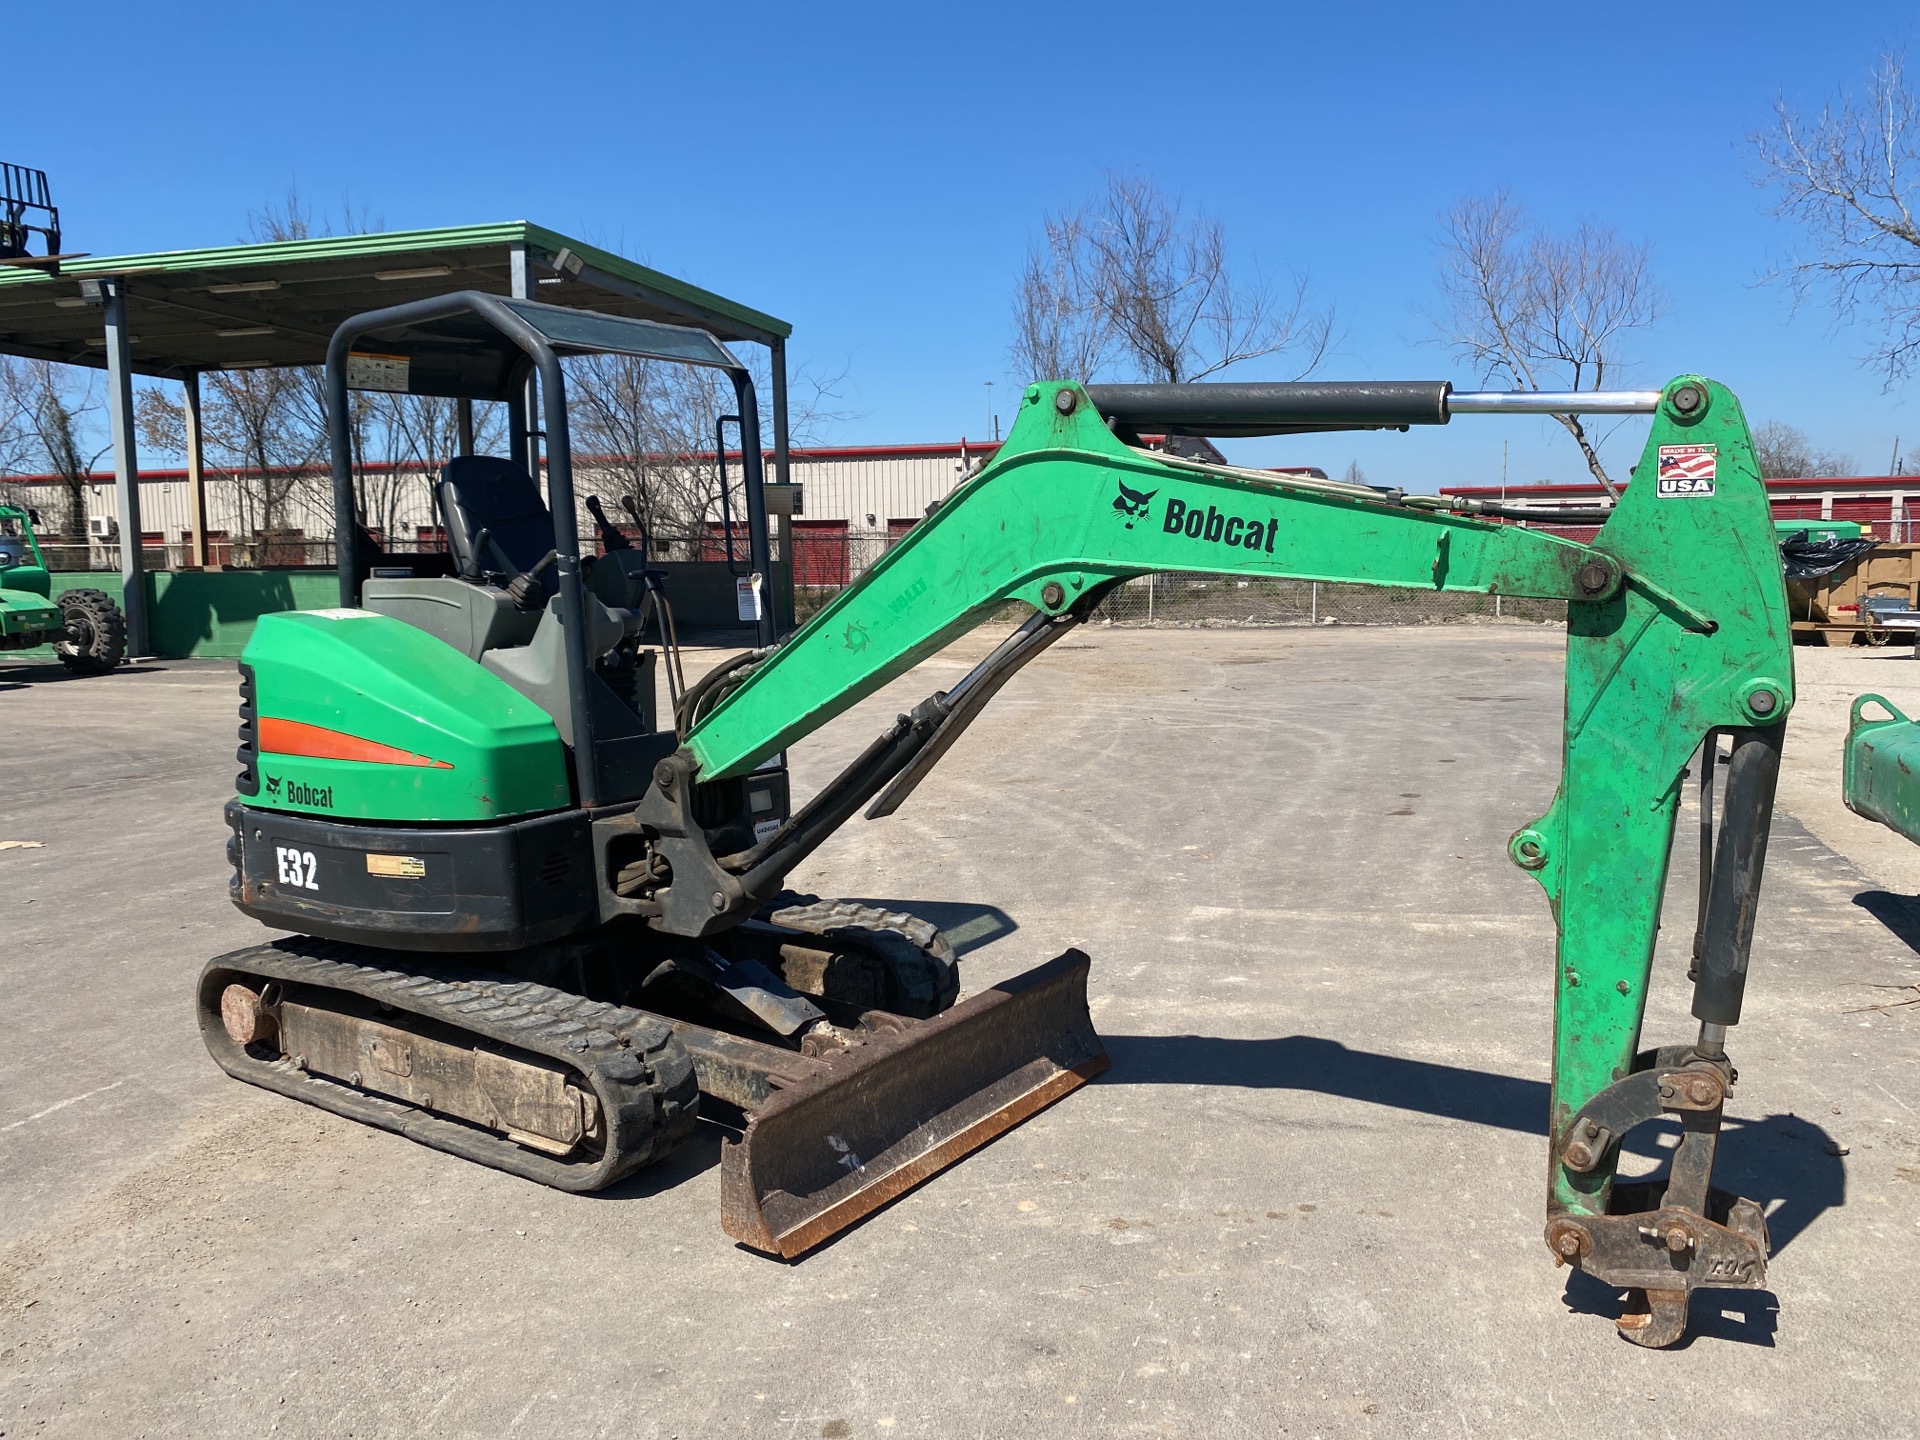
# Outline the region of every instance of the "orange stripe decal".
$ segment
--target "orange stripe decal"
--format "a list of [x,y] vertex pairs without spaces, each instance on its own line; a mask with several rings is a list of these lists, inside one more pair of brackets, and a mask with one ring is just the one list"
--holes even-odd
[[264,753],[292,756],[430,768],[453,769],[450,763],[307,723],[263,717],[258,721],[260,749]]

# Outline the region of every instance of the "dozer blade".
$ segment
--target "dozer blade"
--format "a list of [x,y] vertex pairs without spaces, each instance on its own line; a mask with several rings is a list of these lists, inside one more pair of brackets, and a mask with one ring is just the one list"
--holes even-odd
[[972,997],[933,1018],[874,1035],[808,1077],[775,1092],[753,1112],[742,1138],[727,1143],[722,1154],[722,1223],[726,1233],[749,1247],[790,1259],[806,1252],[1106,1070],[1110,1061],[1092,1024],[1087,1002],[1088,956],[1071,949],[1055,959]]

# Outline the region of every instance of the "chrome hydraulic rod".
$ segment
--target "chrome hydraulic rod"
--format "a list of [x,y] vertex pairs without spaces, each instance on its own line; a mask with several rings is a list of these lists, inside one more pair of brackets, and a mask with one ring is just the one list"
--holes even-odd
[[1549,415],[1579,413],[1602,414],[1627,414],[1652,413],[1657,410],[1662,394],[1659,390],[1634,391],[1552,392],[1547,391],[1481,392],[1450,392],[1445,400],[1448,414],[1480,414]]

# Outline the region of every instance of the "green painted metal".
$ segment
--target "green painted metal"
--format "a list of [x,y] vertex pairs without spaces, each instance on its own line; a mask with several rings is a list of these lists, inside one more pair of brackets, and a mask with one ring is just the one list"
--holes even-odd
[[1813,542],[1822,542],[1838,539],[1856,539],[1862,537],[1864,526],[1859,522],[1836,520],[1791,520],[1779,519],[1774,522],[1777,535],[1783,542],[1797,535],[1803,535]]
[[[321,610],[261,616],[241,661],[253,672],[260,729],[259,793],[244,798],[249,806],[361,820],[482,822],[559,809],[572,803],[562,744],[550,718],[529,700],[451,646],[395,619],[358,610]],[[271,721],[287,721],[386,747],[429,763],[382,763],[289,754],[275,748]]]
[[[1126,446],[1112,435],[1077,386],[1030,386],[1011,432],[994,460],[807,624],[691,734],[687,742],[707,779],[737,775],[817,727],[1014,600],[1060,611],[1103,584],[1170,570],[1332,580],[1549,598],[1576,597],[1575,570],[1596,556],[1580,545],[1539,531],[1411,509],[1367,494],[1313,489],[1271,473],[1188,462]],[[1060,603],[1045,605],[1048,585],[1059,586]],[[1061,393],[1076,398],[1070,414],[1055,402]]]
[[58,605],[54,603],[51,577],[37,543],[28,511],[12,505],[0,505],[0,531],[24,541],[23,563],[0,565],[0,641],[8,641],[10,652],[22,646],[27,637],[59,631],[64,623]]
[[[1843,799],[1848,808],[1868,819],[1877,821],[1920,844],[1920,754],[1920,727],[1883,695],[1863,694],[1853,702],[1843,761]],[[1863,712],[1868,705],[1879,705],[1891,718],[1879,720],[1866,719]]]
[[[527,221],[510,221],[466,226],[321,237],[300,240],[106,256],[90,256],[63,261],[57,274],[35,268],[0,267],[0,292],[13,287],[54,286],[69,294],[73,280],[91,276],[135,276],[249,269],[278,270],[307,263],[347,259],[396,259],[443,251],[526,245],[550,257],[565,249],[612,275],[784,339],[791,335],[791,324],[679,279]],[[357,308],[342,301],[344,314]]]
[[[1668,384],[1632,484],[1590,547],[1531,531],[1307,487],[1270,474],[1192,463],[1129,448],[1113,438],[1076,387],[1054,383],[1030,388],[1013,431],[995,460],[796,635],[685,739],[707,779],[739,774],[836,715],[1014,599],[1058,611],[1106,583],[1159,570],[1206,571],[1563,598],[1570,601],[1563,778],[1547,815],[1514,835],[1509,852],[1546,889],[1558,927],[1552,1153],[1581,1105],[1628,1071],[1636,1053],[1684,766],[1712,729],[1782,722],[1794,701],[1785,589],[1772,519],[1740,404],[1724,386],[1685,375]],[[1581,1176],[1554,1163],[1551,1207],[1576,1213],[1604,1213],[1612,1163]],[[1660,450],[1668,446],[1714,447],[1711,484],[1658,485]],[[1585,597],[1575,575],[1596,561],[1607,581],[1597,598]],[[1707,404],[1684,415],[1670,401],[1683,386],[1700,390]]]
[[[1663,400],[1630,485],[1593,543],[1625,566],[1630,582],[1609,602],[1570,605],[1565,735],[1561,784],[1546,815],[1514,836],[1509,853],[1540,882],[1553,906],[1558,933],[1551,1131],[1555,1156],[1573,1115],[1594,1095],[1629,1072],[1639,1039],[1683,771],[1709,731],[1783,722],[1793,703],[1793,666],[1785,588],[1770,510],[1740,403],[1722,385],[1682,376],[1665,388],[1667,398],[1684,384],[1703,385],[1709,403],[1686,417]],[[1716,446],[1712,493],[1662,494],[1656,479],[1662,447]],[[1604,1214],[1613,1172],[1610,1162],[1583,1176],[1554,1163],[1550,1205],[1577,1214]]]
[[[282,611],[322,609],[338,603],[338,577],[334,569],[237,569],[220,571],[146,571],[151,652],[159,658],[238,658],[243,652],[261,615]],[[51,575],[51,598],[77,588],[118,589],[118,572],[57,571]],[[50,646],[20,652],[20,657],[54,659]]]
[[[338,605],[338,572],[331,568],[267,568],[212,571],[146,571],[151,653],[162,658],[239,658],[260,616],[281,611],[322,609]],[[721,561],[663,563],[681,627],[734,627],[737,615],[736,583]],[[55,571],[50,575],[52,599],[74,588],[117,588],[118,572]],[[11,653],[9,659],[54,658],[49,646]],[[773,568],[776,591],[787,583],[788,567],[778,562]]]

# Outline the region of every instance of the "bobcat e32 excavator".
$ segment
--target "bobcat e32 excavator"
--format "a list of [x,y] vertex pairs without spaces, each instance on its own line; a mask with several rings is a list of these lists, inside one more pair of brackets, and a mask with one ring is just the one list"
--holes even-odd
[[[722,1152],[722,1226],[749,1247],[795,1257],[1083,1083],[1108,1064],[1086,1008],[1087,958],[1074,950],[958,1004],[953,949],[924,921],[785,894],[784,877],[857,812],[891,814],[1010,675],[1076,626],[1122,581],[1168,569],[1562,599],[1569,612],[1563,779],[1549,812],[1511,837],[1510,857],[1545,889],[1558,929],[1546,1243],[1554,1259],[1645,1295],[1621,1329],[1647,1346],[1679,1339],[1693,1288],[1763,1285],[1769,1243],[1759,1207],[1710,1186],[1740,1007],[1793,670],[1782,571],[1743,413],[1722,385],[1685,375],[1657,391],[1566,395],[1455,393],[1447,383],[1032,385],[998,455],[800,630],[682,684],[657,571],[597,510],[603,554],[580,556],[562,355],[610,352],[711,367],[732,379],[739,407],[752,572],[770,571],[753,387],[744,368],[707,333],[469,292],[356,316],[335,333],[327,364],[341,608],[264,616],[241,660],[241,771],[229,810],[234,904],[297,935],[212,960],[199,985],[200,1024],[213,1057],[233,1076],[518,1175],[577,1191],[599,1188],[668,1151],[705,1112],[745,1123]],[[1392,490],[1199,462],[1144,448],[1140,434],[1227,436],[1444,424],[1456,413],[1648,412],[1652,429],[1633,483],[1589,545]],[[361,351],[403,359],[410,390],[509,402],[514,455],[453,460],[437,487],[452,556],[376,555],[356,525],[347,418],[349,376]],[[1682,779],[1696,751],[1709,760],[1732,740],[1720,830],[1704,868],[1690,1042],[1642,1050],[1639,1035]],[[959,684],[915,706],[795,813],[787,803],[785,749],[1016,600],[1032,615]],[[1652,1181],[1615,1180],[1622,1138],[1665,1117],[1684,1130],[1668,1172]],[[551,510],[528,474],[527,375],[539,375]],[[674,714],[655,716],[655,670],[666,678]]]

